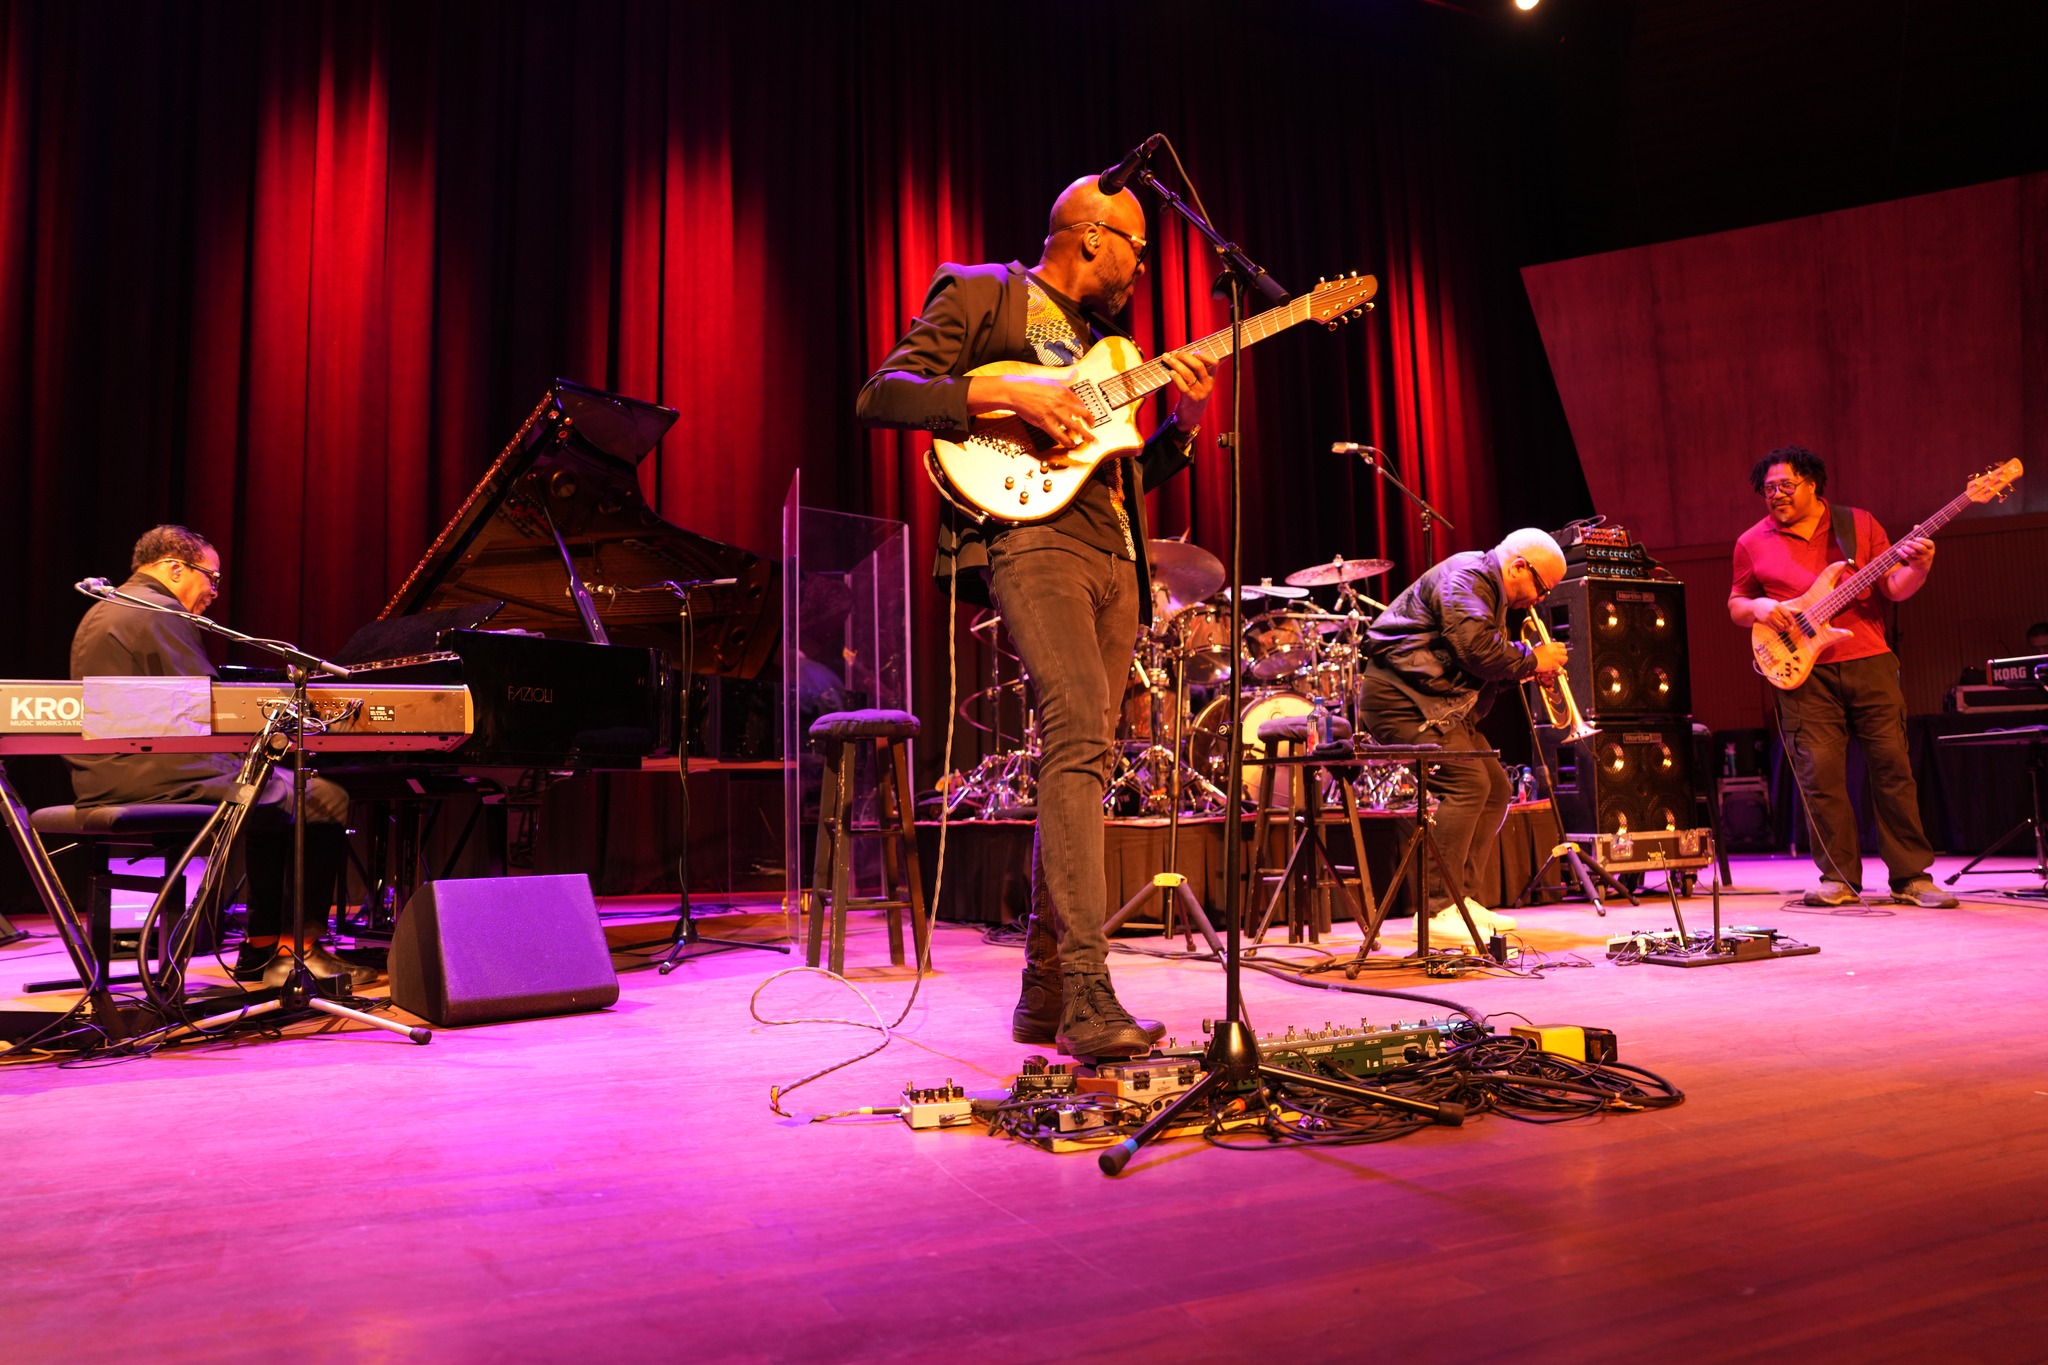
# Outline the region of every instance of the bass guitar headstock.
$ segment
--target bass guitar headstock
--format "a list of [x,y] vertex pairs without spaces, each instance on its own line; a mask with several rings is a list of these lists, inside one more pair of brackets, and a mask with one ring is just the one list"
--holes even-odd
[[1967,486],[1967,494],[1971,501],[1981,504],[1994,500],[2003,500],[2023,471],[2021,459],[2014,458],[1971,479]]

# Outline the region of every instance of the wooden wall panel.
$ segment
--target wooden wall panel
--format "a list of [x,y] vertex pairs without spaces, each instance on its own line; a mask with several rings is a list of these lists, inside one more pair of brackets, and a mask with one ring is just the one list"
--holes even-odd
[[[1779,444],[1802,443],[1826,456],[1836,488],[1900,528],[1952,497],[1968,474],[2011,455],[2041,458],[2048,387],[2048,175],[2034,175],[1796,220],[1527,268],[1523,273],[1595,506],[1654,545],[1697,545],[1730,541],[1759,515],[1746,477],[1753,459]],[[2036,476],[1997,515],[2048,511],[2048,480]]]

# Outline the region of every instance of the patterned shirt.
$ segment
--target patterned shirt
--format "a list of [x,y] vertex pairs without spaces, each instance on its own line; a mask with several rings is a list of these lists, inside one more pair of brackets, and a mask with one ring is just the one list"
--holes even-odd
[[[1045,524],[1095,549],[1127,559],[1135,559],[1135,549],[1123,504],[1123,459],[1103,461],[1067,508]],[[1074,365],[1088,349],[1088,332],[1079,315],[1078,307],[1041,283],[1035,276],[1026,276],[1026,340],[1042,365],[1062,367]]]

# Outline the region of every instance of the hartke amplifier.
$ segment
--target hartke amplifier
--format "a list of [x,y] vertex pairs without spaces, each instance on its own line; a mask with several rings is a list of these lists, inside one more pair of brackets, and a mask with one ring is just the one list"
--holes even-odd
[[605,1008],[618,1000],[619,986],[587,876],[576,874],[511,878],[453,879],[426,883],[414,894],[397,922],[389,956],[391,999],[401,1008],[442,1027],[483,1023]]
[[1673,581],[1624,581],[1591,577],[1560,583],[1538,608],[1553,638],[1569,647],[1567,678],[1582,713],[1591,722],[1618,716],[1684,717],[1691,714],[1688,651],[1683,584]]
[[1557,814],[1564,832],[1585,835],[1691,829],[1697,827],[1692,724],[1688,718],[1604,722],[1588,739],[1560,744],[1560,732],[1549,726],[1538,726],[1538,739],[1556,777]]

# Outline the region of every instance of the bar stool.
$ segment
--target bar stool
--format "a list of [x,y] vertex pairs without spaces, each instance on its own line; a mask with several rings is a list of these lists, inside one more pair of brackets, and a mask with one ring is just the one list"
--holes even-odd
[[[1268,876],[1276,882],[1252,940],[1260,941],[1284,901],[1289,942],[1315,942],[1331,928],[1333,898],[1342,894],[1362,931],[1377,916],[1374,892],[1368,870],[1356,795],[1348,775],[1358,764],[1348,744],[1339,752],[1320,757],[1309,748],[1324,739],[1317,715],[1282,716],[1261,722],[1257,735],[1266,752],[1260,759],[1259,805],[1248,884],[1254,892]],[[1327,775],[1338,786],[1352,842],[1359,895],[1354,901],[1346,885],[1349,880],[1326,844],[1323,781]],[[1277,772],[1284,767],[1293,771],[1284,809],[1292,838],[1286,855],[1271,874],[1264,862],[1271,825],[1277,811],[1272,798]],[[1349,741],[1352,725],[1340,716],[1328,717],[1331,741]]]
[[[103,975],[112,958],[112,890],[143,890],[154,896],[164,885],[163,878],[113,872],[111,864],[117,851],[132,859],[155,855],[173,861],[216,810],[213,804],[141,803],[90,807],[67,805],[34,810],[29,823],[38,836],[70,839],[82,858],[59,868],[67,889],[87,929],[89,945]],[[29,983],[27,991],[75,989],[87,984],[71,980]],[[173,918],[185,908],[182,877],[166,906]],[[215,939],[193,945],[200,951],[211,951]]]
[[[811,968],[820,966],[826,920],[830,918],[830,972],[844,973],[846,918],[849,909],[877,909],[886,912],[891,964],[905,965],[902,914],[909,910],[919,963],[930,966],[930,945],[915,828],[915,801],[910,772],[909,741],[920,732],[916,716],[900,710],[868,709],[822,714],[807,731],[822,747],[824,762],[813,882],[810,898],[806,961]],[[884,881],[880,897],[859,898],[853,894],[854,849],[860,839],[880,839]],[[876,781],[877,819],[873,828],[855,828],[853,817],[854,777],[863,748],[871,754]]]

